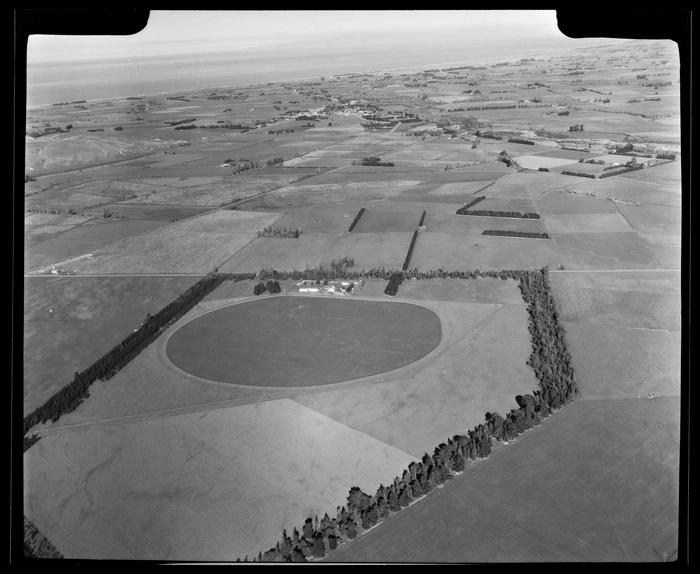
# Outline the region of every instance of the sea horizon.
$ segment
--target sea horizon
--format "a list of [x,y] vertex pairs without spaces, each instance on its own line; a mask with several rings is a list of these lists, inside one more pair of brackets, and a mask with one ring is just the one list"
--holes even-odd
[[87,61],[39,63],[27,65],[26,111],[59,103],[77,101],[95,102],[130,97],[160,96],[173,93],[193,92],[206,89],[225,89],[289,81],[301,81],[356,73],[399,72],[419,71],[423,69],[476,64],[543,55],[605,45],[620,40],[607,38],[575,40],[563,37],[541,42],[526,44],[481,43],[477,46],[454,45],[451,38],[442,46],[402,45],[389,44],[383,47],[347,48],[328,49],[321,54],[315,49],[294,46],[289,50],[252,49],[243,51],[215,51],[167,57],[157,56],[114,58],[108,61]]

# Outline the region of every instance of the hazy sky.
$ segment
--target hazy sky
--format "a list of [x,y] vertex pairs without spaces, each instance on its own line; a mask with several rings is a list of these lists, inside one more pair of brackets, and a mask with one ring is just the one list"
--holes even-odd
[[513,40],[514,35],[543,38],[563,37],[557,26],[555,11],[521,10],[480,10],[333,11],[203,11],[153,10],[150,14],[148,24],[142,32],[131,36],[56,36],[37,35],[29,37],[28,64],[72,60],[139,56],[242,49],[288,42],[300,43],[328,36],[333,41],[358,42],[381,39],[376,32],[386,33],[416,30],[424,38],[432,35],[437,39],[442,30],[459,29],[476,37],[503,35]]

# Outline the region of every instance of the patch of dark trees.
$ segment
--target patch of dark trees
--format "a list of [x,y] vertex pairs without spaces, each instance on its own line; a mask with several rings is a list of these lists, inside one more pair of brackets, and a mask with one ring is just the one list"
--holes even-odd
[[118,126],[114,128],[114,131],[123,131],[123,127],[122,126]]
[[348,232],[352,232],[366,210],[364,207],[359,210],[354,219],[349,227]]
[[511,105],[505,105],[479,106],[475,106],[464,108],[464,111],[477,111],[496,110],[513,109],[517,109],[519,105],[513,104]]
[[599,176],[600,179],[622,174],[643,169],[642,165],[635,166],[623,167],[613,171],[606,171]]
[[482,230],[482,235],[500,236],[520,238],[548,239],[551,239],[547,233],[530,232],[526,232],[505,230]]
[[355,162],[355,165],[366,166],[370,166],[375,167],[373,166],[388,167],[394,167],[394,162],[381,162],[380,157],[372,157],[365,157],[360,160]]
[[584,131],[583,125],[572,125],[574,126],[569,126],[569,130],[567,131],[571,132]]
[[538,171],[546,172],[549,172],[549,169],[545,167],[540,167],[539,166]]
[[267,291],[272,294],[281,293],[281,288],[279,282],[276,280],[269,280],[266,282],[260,282],[256,284],[253,290],[253,294],[257,296]]
[[42,136],[58,133],[65,133],[69,131],[69,128],[64,129],[58,126],[53,127],[46,127],[40,130],[37,130],[27,133],[28,136],[35,138],[44,137]]
[[476,130],[475,135],[477,137],[492,139],[501,140],[504,138],[501,136],[499,136],[492,132],[481,132],[480,130]]
[[561,111],[557,112],[557,115],[560,116],[566,116],[570,115],[570,111],[568,110],[563,110],[565,111]]
[[211,272],[192,286],[153,316],[149,314],[142,325],[135,331],[130,334],[110,351],[80,373],[76,372],[73,380],[24,418],[23,425],[24,436],[34,426],[48,422],[55,422],[63,415],[73,411],[89,396],[89,387],[96,381],[100,380],[104,381],[108,380],[149,345],[166,329],[180,318],[225,280],[237,281],[254,278],[256,274],[222,274]]
[[87,101],[85,100],[77,100],[75,101],[67,102],[53,103],[52,106],[60,106],[74,104],[80,104],[87,103]]
[[511,138],[507,141],[510,143],[515,143],[529,145],[535,145],[535,142],[530,140],[518,138]]
[[518,218],[527,219],[540,219],[540,215],[538,213],[530,212],[521,213],[521,212],[487,210],[476,210],[468,211],[464,208],[460,208],[456,213],[459,215],[484,216],[495,217]]
[[[413,462],[387,486],[380,484],[373,496],[356,486],[350,488],[345,504],[336,508],[335,516],[307,518],[300,530],[295,527],[290,536],[285,529],[276,545],[252,558],[252,562],[303,562],[324,557],[344,542],[355,539],[364,532],[431,492],[465,470],[467,465],[490,456],[494,444],[507,443],[533,427],[537,426],[550,415],[578,398],[578,391],[563,328],[560,324],[557,308],[550,289],[547,267],[541,270],[530,271],[454,272],[467,277],[491,276],[518,280],[521,294],[528,307],[529,321],[532,349],[527,363],[533,370],[538,381],[538,389],[529,394],[514,397],[518,406],[503,417],[497,412],[485,412],[485,421],[463,435],[455,435],[437,446],[431,455],[426,452],[419,462]],[[397,273],[392,276],[397,290],[404,275]],[[247,555],[243,561],[249,562]]]
[[190,123],[196,121],[196,118],[188,118],[190,119],[185,119],[177,121],[165,121],[164,123],[169,126],[175,126]]
[[564,170],[560,173],[563,175],[577,176],[580,177],[591,178],[595,179],[597,175],[593,174],[579,172],[575,172],[568,170]]
[[387,285],[384,292],[387,295],[391,296],[395,296],[398,292],[399,287],[404,280],[403,274],[398,272],[394,272],[391,276]]
[[425,218],[427,214],[427,211],[423,211],[421,218],[419,222],[419,227],[422,227],[424,224]]
[[405,271],[408,269],[412,255],[417,239],[419,231],[415,230],[413,234],[412,238],[405,260],[403,264],[402,270]]
[[40,438],[37,434],[33,434],[33,435],[29,437],[25,436],[23,438],[23,452],[25,452],[34,444],[40,440]]
[[656,157],[658,159],[675,160],[676,158],[676,154],[675,152],[665,151],[660,151],[662,152],[657,152]]
[[88,129],[85,131],[90,132],[102,132],[105,130],[102,128],[96,128],[94,129]]
[[126,97],[126,100],[141,100],[144,98],[142,97]]
[[219,124],[211,124],[195,125],[191,124],[187,125],[179,125],[173,129],[177,130],[202,129],[224,129],[245,130],[249,130],[251,126],[246,126],[242,124],[235,124],[227,122]]

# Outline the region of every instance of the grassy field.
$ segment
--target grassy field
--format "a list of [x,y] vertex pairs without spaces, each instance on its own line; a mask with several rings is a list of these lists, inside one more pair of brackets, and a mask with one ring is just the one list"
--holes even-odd
[[72,261],[66,264],[71,269],[75,268],[80,274],[161,273],[207,273],[214,267],[223,263],[256,237],[257,231],[273,223],[279,218],[279,214],[267,214],[222,210],[169,225],[160,230],[95,251],[90,257]]
[[[681,360],[681,335],[679,331],[667,331],[617,327],[593,323],[563,322],[572,351],[572,357],[579,387],[585,398],[610,397],[644,397],[650,393],[656,396],[678,396],[680,392]],[[620,357],[626,358],[621,362]]]
[[567,166],[575,166],[577,169],[581,164],[576,163],[574,160],[566,158],[557,158],[541,155],[522,155],[517,157],[517,163],[524,168],[537,170],[541,167],[551,169],[561,167],[564,169],[575,169]]
[[482,236],[478,229],[463,236],[458,236],[453,233],[421,233],[418,238],[410,266],[423,270],[442,268],[446,270],[479,269],[499,270],[508,269],[523,269],[540,268],[547,265],[554,269],[560,262],[559,255],[549,241],[534,241],[504,237]]
[[441,337],[440,321],[436,314],[423,307],[389,302],[362,301],[349,298],[268,296],[255,301],[223,308],[194,319],[170,335],[166,351],[169,359],[178,367],[194,376],[215,381],[264,387],[315,386],[362,378],[396,369],[415,362],[432,351],[439,344]]
[[369,209],[365,212],[352,233],[373,233],[396,232],[411,232],[417,229],[422,212],[416,209],[415,213],[405,212],[406,211],[397,212],[391,211],[382,205],[382,209]]
[[678,272],[628,272],[554,273],[551,277],[551,282],[562,320],[569,322],[593,323],[613,327],[667,330],[678,331],[680,327],[681,313],[681,296]]
[[[600,180],[590,180],[583,178],[576,178],[582,182],[575,187],[576,191],[584,194],[591,193],[602,198],[612,198],[623,201],[655,205],[681,207],[680,187],[670,185],[666,182],[658,183],[621,176],[616,176]],[[639,170],[645,174],[650,173],[659,168],[650,168],[646,170]]]
[[368,489],[391,479],[414,458],[291,401],[281,400],[134,422],[119,422],[109,426],[93,425],[43,438],[25,457],[25,512],[68,558],[203,560],[232,561],[246,554],[253,556],[259,549],[277,539],[284,528],[290,531],[310,514],[332,513],[354,483]]
[[565,269],[631,269],[654,268],[658,265],[651,251],[639,238],[635,231],[623,232],[575,233],[554,234],[554,241],[557,253]]
[[108,221],[100,219],[67,229],[63,232],[46,237],[43,241],[37,242],[25,249],[25,271],[35,267],[101,248],[112,243],[144,232],[153,230],[164,225],[165,221],[135,220],[124,220]]
[[609,214],[574,214],[545,216],[544,219],[547,229],[551,233],[563,234],[570,233],[621,233],[633,231],[624,217],[617,213],[611,213]]
[[458,302],[431,303],[442,319],[444,347],[441,352],[429,361],[395,377],[386,376],[367,384],[330,389],[296,396],[295,400],[345,425],[363,432],[418,458],[449,437],[481,423],[487,411],[507,412],[516,406],[515,395],[531,392],[537,385],[533,373],[525,363],[530,351],[528,338],[525,329],[527,314],[523,305],[510,304],[506,305]]
[[501,198],[532,199],[544,195],[547,191],[564,187],[573,183],[571,177],[553,173],[537,172],[523,172],[517,174],[517,177],[509,176],[501,179],[482,193],[488,198]]
[[444,486],[363,536],[329,555],[329,562],[467,562],[471,563],[556,562],[658,562],[654,549],[670,554],[679,546],[677,522],[679,487],[674,477],[679,470],[679,401],[674,397],[647,400],[607,400],[578,402],[485,460],[473,466]]
[[141,324],[147,313],[155,313],[195,282],[198,277],[123,277],[115,278],[59,277],[26,277],[24,285],[24,412],[30,412],[71,380],[75,372],[84,369],[119,342]]
[[318,267],[337,240],[337,235],[311,235],[303,234],[297,239],[265,238],[256,238],[219,267],[222,272],[257,272],[264,268],[299,270],[304,270],[307,266]]
[[352,232],[341,236],[333,244],[320,263],[327,267],[333,259],[339,260],[346,256],[354,259],[356,269],[384,268],[388,270],[401,268],[405,259],[412,237],[412,232],[376,233],[356,233]]
[[[553,191],[544,195],[536,200],[537,208],[541,215],[545,217],[550,216],[584,214],[615,214],[617,210],[612,202],[602,198],[585,195],[578,195],[576,193],[570,193]],[[578,186],[571,189],[578,190]]]

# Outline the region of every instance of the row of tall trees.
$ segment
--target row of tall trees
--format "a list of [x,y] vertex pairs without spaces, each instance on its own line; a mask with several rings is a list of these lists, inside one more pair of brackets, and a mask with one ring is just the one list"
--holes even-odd
[[352,232],[366,210],[366,208],[362,207],[358,212],[349,227],[348,232]]
[[530,140],[519,138],[509,138],[508,141],[510,143],[515,143],[529,145],[535,145],[535,142]]
[[471,278],[484,277],[520,279],[521,275],[528,271],[516,270],[501,271],[489,270],[472,270],[466,271],[437,269],[419,270],[415,268],[404,271],[395,269],[377,268],[353,270],[340,267],[330,268],[322,266],[316,267],[307,266],[304,270],[280,271],[273,269],[262,269],[257,275],[253,273],[251,279],[265,280],[269,279],[298,281],[304,279],[316,280],[321,279],[390,279],[393,274],[400,273],[406,279],[463,278]]
[[471,207],[486,199],[486,197],[484,196],[480,196],[470,202],[457,210],[456,214],[458,215],[462,215]]
[[580,177],[591,178],[595,179],[596,175],[595,174],[579,172],[575,172],[570,170],[564,170],[560,173],[563,175],[577,176]]
[[619,169],[606,171],[604,173],[600,174],[599,178],[602,179],[613,176],[638,170],[643,169],[643,165],[641,163],[640,165],[632,166],[620,167]]
[[198,281],[183,293],[153,316],[149,314],[143,324],[135,331],[131,333],[111,350],[80,373],[76,372],[73,380],[23,419],[23,435],[38,424],[49,421],[56,422],[61,416],[74,410],[89,396],[89,388],[96,380],[108,380],[151,343],[170,325],[179,319],[225,280],[239,280],[255,278],[255,274],[220,274],[213,271]]
[[405,271],[408,269],[412,255],[417,239],[419,231],[415,230],[413,234],[412,238],[405,260],[403,264],[402,270]]
[[[553,412],[577,398],[578,392],[563,329],[559,323],[556,305],[550,291],[548,268],[535,271],[521,271],[505,270],[490,275],[519,280],[520,292],[528,306],[529,328],[532,339],[532,351],[527,364],[533,368],[540,387],[532,393],[515,397],[518,408],[513,409],[504,417],[496,412],[485,413],[485,421],[464,435],[456,435],[436,447],[432,455],[425,453],[420,461],[412,463],[387,486],[381,484],[372,496],[356,486],[350,488],[345,505],[337,507],[335,516],[307,518],[300,532],[295,526],[290,537],[284,530],[281,541],[264,553],[260,552],[252,561],[273,562],[303,562],[324,557],[342,543],[353,539],[451,479],[455,475],[462,472],[470,462],[489,457],[494,441],[504,443],[514,439],[527,430],[538,425]],[[461,276],[475,277],[484,276],[483,272],[461,272]]]
[[539,213],[533,212],[525,212],[525,213],[510,211],[482,210],[475,210],[467,211],[466,208],[461,208],[455,213],[458,215],[482,216],[495,217],[534,219],[540,219]]
[[500,236],[519,238],[549,239],[551,239],[547,233],[529,232],[516,231],[508,230],[484,230],[481,235]]

